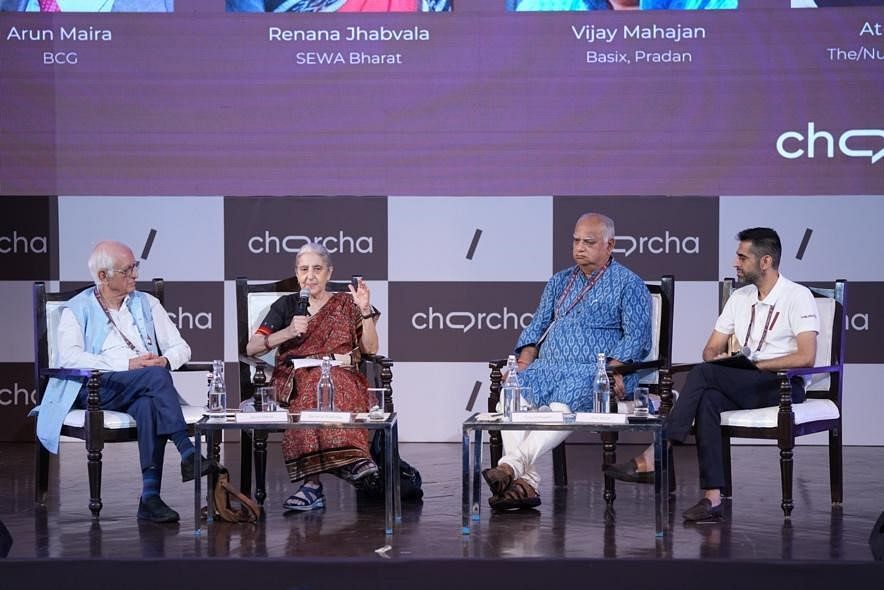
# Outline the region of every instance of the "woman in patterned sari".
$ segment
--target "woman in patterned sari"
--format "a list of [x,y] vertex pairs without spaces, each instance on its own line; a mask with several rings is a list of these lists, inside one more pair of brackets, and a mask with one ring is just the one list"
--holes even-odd
[[[332,293],[325,290],[333,270],[328,251],[319,244],[311,243],[301,247],[296,257],[296,274],[301,289],[309,289],[308,315],[296,315],[298,293],[282,297],[273,304],[258,330],[248,343],[246,351],[249,355],[261,354],[278,347],[273,380],[277,400],[288,401],[290,413],[316,409],[316,389],[320,374],[320,367],[293,368],[292,359],[333,357],[342,363],[332,368],[331,373],[335,388],[335,408],[340,411],[363,412],[368,410],[367,383],[357,367],[361,353],[377,353],[378,337],[375,323],[379,313],[371,306],[369,288],[360,278],[357,290],[350,286],[350,293]],[[319,474],[331,473],[352,483],[379,472],[369,453],[369,436],[366,430],[316,428],[309,430],[287,430],[283,442],[283,452],[290,479],[293,483],[304,480],[299,489],[284,502],[284,509],[304,511],[322,508],[326,505]]]

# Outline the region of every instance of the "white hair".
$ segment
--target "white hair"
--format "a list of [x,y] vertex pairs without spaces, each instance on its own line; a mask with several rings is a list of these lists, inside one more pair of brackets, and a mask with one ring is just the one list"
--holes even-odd
[[314,253],[320,256],[324,264],[329,267],[333,266],[329,251],[322,245],[315,242],[308,242],[299,249],[296,255],[295,266],[297,266],[302,255],[309,253]]
[[99,272],[103,270],[109,276],[113,276],[115,271],[113,267],[115,263],[117,254],[120,249],[129,250],[128,246],[119,242],[111,241],[102,241],[97,244],[93,250],[88,260],[88,267],[91,275],[96,286],[100,286]]
[[580,216],[578,223],[583,220],[593,218],[599,221],[603,227],[603,237],[605,241],[611,240],[615,238],[616,234],[614,222],[610,217],[599,213],[589,212]]

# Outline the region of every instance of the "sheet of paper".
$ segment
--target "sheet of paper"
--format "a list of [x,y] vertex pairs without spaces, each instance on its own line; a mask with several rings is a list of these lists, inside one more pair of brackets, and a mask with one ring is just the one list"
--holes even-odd
[[[292,359],[291,362],[295,369],[302,368],[316,367],[320,367],[322,363],[322,359],[303,358],[305,359]],[[331,366],[341,366],[341,361],[333,359],[331,361]]]

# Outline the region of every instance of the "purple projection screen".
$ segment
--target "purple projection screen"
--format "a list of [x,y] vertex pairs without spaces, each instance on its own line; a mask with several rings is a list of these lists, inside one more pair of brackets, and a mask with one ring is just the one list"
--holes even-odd
[[224,0],[177,0],[174,14],[0,14],[0,194],[131,195],[611,195],[880,194],[884,192],[883,7],[796,9],[786,0],[741,0],[738,10],[686,11],[507,13],[504,0],[456,0],[451,14],[254,14],[225,12]]

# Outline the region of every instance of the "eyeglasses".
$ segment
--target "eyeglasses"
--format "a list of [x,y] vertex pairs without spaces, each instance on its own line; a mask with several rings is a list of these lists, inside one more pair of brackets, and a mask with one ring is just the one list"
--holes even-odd
[[123,277],[130,278],[137,273],[138,269],[140,265],[140,261],[137,261],[132,264],[128,266],[121,269],[110,269],[114,273],[120,273]]

